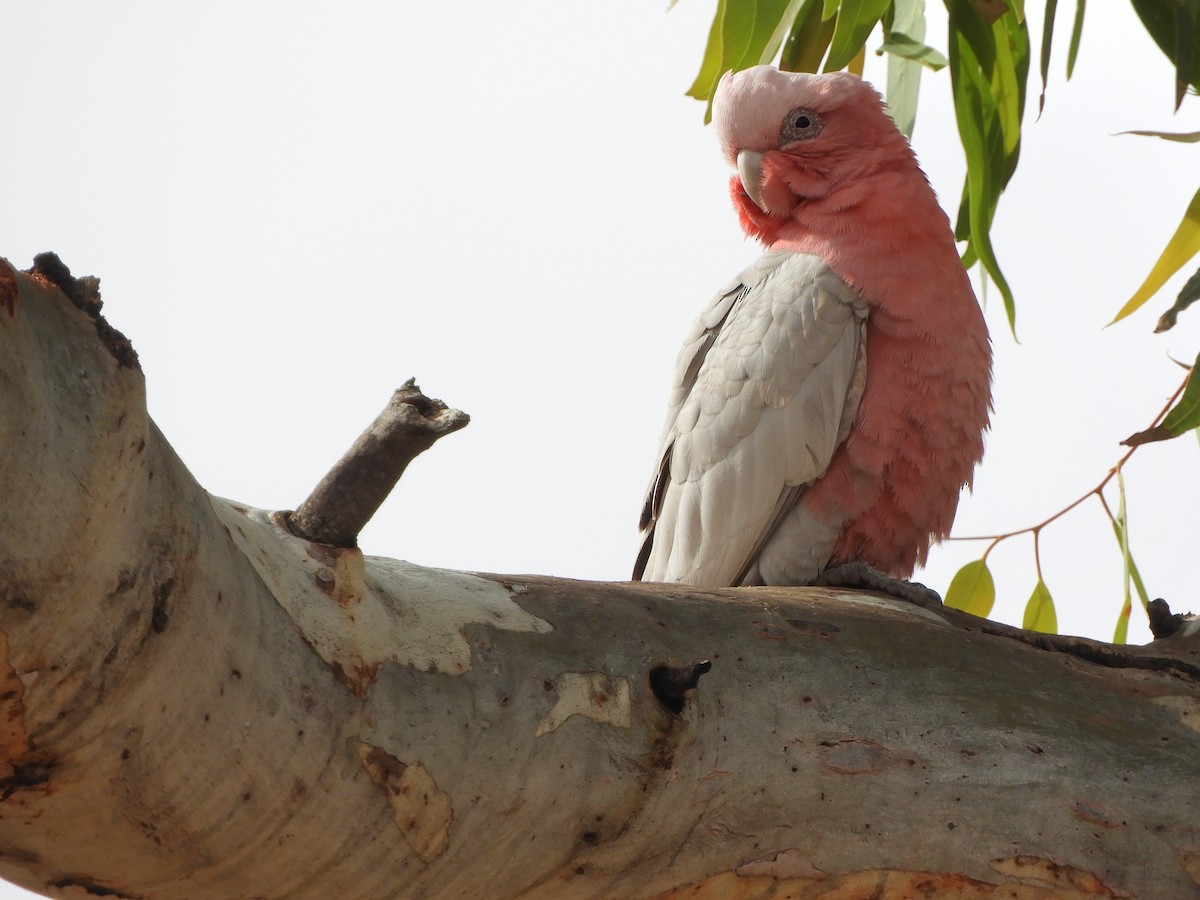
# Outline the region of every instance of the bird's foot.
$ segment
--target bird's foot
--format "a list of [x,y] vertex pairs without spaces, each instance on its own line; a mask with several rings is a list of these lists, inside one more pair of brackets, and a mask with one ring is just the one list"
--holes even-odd
[[855,561],[825,569],[814,581],[814,585],[866,589],[881,592],[893,597],[925,608],[938,609],[942,607],[942,600],[939,594],[920,583],[891,577],[861,561]]

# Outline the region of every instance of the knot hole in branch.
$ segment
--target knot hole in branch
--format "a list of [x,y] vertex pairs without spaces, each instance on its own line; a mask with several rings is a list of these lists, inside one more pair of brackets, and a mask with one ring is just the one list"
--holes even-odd
[[697,663],[681,666],[659,665],[652,669],[649,674],[650,687],[655,696],[666,710],[673,714],[681,713],[685,705],[688,692],[696,687],[701,676],[711,670],[712,664],[710,660],[703,660]]

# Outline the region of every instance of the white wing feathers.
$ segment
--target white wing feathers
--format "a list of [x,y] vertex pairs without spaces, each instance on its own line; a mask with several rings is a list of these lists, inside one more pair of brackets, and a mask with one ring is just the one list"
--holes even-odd
[[634,575],[644,580],[679,582],[712,587],[777,580],[759,571],[759,552],[770,542],[771,570],[787,569],[783,577],[805,580],[816,575],[828,557],[838,531],[795,506],[803,487],[821,475],[854,421],[865,372],[864,326],[867,303],[817,257],[787,252],[766,253],[714,298],[694,325],[679,356],[660,453],[660,464],[645,501],[641,527],[650,529]]

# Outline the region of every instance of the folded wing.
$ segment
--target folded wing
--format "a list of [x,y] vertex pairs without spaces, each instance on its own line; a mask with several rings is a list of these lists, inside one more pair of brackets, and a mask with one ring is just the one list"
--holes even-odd
[[715,297],[691,329],[678,360],[656,474],[648,491],[640,525],[647,533],[634,573],[635,579],[720,587],[756,580],[756,554],[785,520],[803,541],[829,544],[799,548],[797,552],[827,558],[838,530],[799,526],[793,513],[804,486],[821,476],[854,420],[865,374],[864,326],[867,303],[817,257],[787,252],[767,253]]

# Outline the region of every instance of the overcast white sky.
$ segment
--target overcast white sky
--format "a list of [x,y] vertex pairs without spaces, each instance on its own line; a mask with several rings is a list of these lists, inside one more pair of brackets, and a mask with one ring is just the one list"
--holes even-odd
[[[36,252],[55,249],[76,275],[100,275],[108,319],[133,340],[147,377],[151,416],[209,491],[264,508],[294,508],[408,376],[474,419],[416,462],[360,540],[365,552],[451,568],[610,580],[627,578],[638,544],[635,521],[653,461],[673,361],[688,324],[715,290],[759,251],[741,236],[726,196],[727,173],[698,103],[682,96],[697,69],[714,3],[684,0],[669,14],[659,0],[316,4],[312,3],[24,3],[7,10],[0,79],[7,134],[0,169],[0,254],[25,269]],[[1046,112],[1035,124],[1032,95],[1020,170],[997,215],[995,245],[1018,298],[1020,346],[1009,335],[997,293],[987,310],[996,348],[996,417],[974,493],[959,506],[958,534],[996,533],[1035,523],[1093,486],[1122,453],[1116,442],[1145,425],[1182,377],[1168,355],[1190,361],[1200,349],[1200,310],[1185,315],[1169,335],[1150,334],[1183,278],[1128,322],[1102,330],[1152,265],[1200,183],[1196,146],[1110,135],[1128,129],[1200,130],[1200,100],[1171,116],[1171,70],[1123,2],[1090,8],[1074,81],[1063,81],[1070,10],[1064,7]],[[1152,595],[1200,612],[1191,564],[1200,517],[1197,441],[1190,438],[1141,449],[1127,469],[1133,548]],[[1120,559],[1109,525],[1094,501],[1043,534],[1042,564],[1063,631],[1110,638],[1121,600]],[[934,185],[953,214],[963,170],[945,72],[927,76],[914,144]],[[999,595],[994,617],[1017,624],[1035,581],[1031,542],[1023,537],[991,554]],[[943,592],[955,570],[985,545],[952,544],[936,550],[922,579]],[[1148,640],[1143,617],[1135,612],[1131,640]],[[935,21],[928,40],[945,50],[944,23]]]

